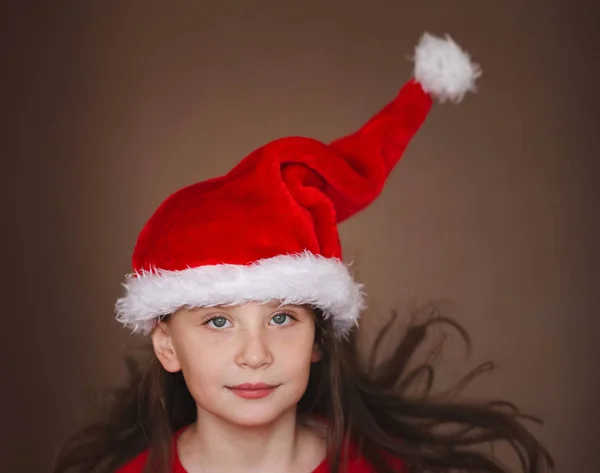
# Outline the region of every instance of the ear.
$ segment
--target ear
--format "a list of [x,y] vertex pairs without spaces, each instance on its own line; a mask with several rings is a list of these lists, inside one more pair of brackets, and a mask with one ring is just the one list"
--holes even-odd
[[159,321],[155,327],[151,335],[154,351],[158,359],[166,371],[174,373],[180,370],[181,366],[176,353],[173,347],[171,335],[169,326],[167,322]]
[[311,357],[311,362],[314,363],[320,361],[322,357],[322,352],[319,344],[314,342]]

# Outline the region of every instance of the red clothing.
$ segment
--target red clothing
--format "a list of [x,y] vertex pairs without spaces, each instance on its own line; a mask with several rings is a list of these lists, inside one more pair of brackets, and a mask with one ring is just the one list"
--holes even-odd
[[[376,473],[369,465],[364,458],[354,454],[350,454],[348,462],[348,467],[345,473]],[[144,467],[148,456],[148,451],[145,451],[126,464],[115,473],[142,473]],[[173,445],[175,454],[174,457],[172,473],[187,473],[180,461],[177,455],[176,442],[177,436],[176,434]],[[330,469],[326,458],[321,463],[312,473],[330,473]],[[398,460],[392,460],[392,464],[396,467],[396,471],[401,472],[405,471],[404,463]]]
[[[135,458],[116,472],[117,473],[142,473],[149,452],[144,452]],[[367,464],[363,459],[355,458],[349,462],[347,473],[374,473],[372,469],[369,469]],[[174,463],[172,473],[187,473],[177,456],[174,459]],[[325,460],[311,473],[331,473],[326,460]]]

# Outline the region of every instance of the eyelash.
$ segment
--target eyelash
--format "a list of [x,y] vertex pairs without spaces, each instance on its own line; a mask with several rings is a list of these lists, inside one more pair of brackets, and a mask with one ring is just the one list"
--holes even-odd
[[[214,316],[202,323],[203,326],[207,326],[213,321],[217,319],[223,319],[230,323],[231,323],[227,317],[221,316]],[[278,312],[278,313],[272,316],[270,320],[274,317],[280,315],[284,315],[291,319],[293,320],[291,321],[297,321],[297,318],[295,317],[291,314],[287,312]],[[224,327],[210,327],[210,328],[218,330],[222,329]],[[290,325],[288,324],[275,324],[281,326]]]

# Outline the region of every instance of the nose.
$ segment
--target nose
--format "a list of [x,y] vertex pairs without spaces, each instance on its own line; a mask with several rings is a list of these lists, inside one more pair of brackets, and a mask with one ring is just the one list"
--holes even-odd
[[273,363],[273,357],[264,333],[259,332],[255,333],[246,332],[241,335],[242,337],[240,348],[236,356],[236,363],[241,367],[257,369],[266,367]]

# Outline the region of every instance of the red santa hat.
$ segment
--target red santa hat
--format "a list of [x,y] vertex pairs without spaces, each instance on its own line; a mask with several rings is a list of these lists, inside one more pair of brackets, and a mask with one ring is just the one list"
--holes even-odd
[[133,255],[133,271],[124,282],[125,294],[116,303],[117,320],[137,332],[148,334],[158,319],[183,307],[203,307],[238,304],[250,301],[279,301],[285,304],[309,304],[331,318],[337,335],[343,338],[357,322],[364,303],[362,285],[356,281],[343,260],[337,225],[366,207],[380,194],[388,176],[402,156],[409,142],[424,121],[432,105],[432,99],[459,102],[468,91],[473,91],[480,70],[450,37],[438,38],[425,33],[414,51],[414,74],[394,99],[355,132],[327,144],[307,137],[288,137],[275,140],[252,152],[227,174],[188,186],[170,195],[153,214],[140,233]]

